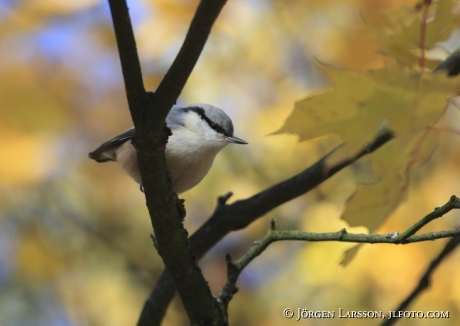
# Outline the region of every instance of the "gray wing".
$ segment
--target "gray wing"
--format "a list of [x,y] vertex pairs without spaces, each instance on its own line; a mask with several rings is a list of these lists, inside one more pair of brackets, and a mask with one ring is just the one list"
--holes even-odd
[[101,145],[96,149],[88,154],[89,158],[96,160],[98,162],[114,161],[115,159],[110,157],[110,155],[104,155],[105,152],[113,151],[119,147],[119,146],[133,138],[135,131],[134,127],[133,127],[123,132],[117,136],[107,141]]

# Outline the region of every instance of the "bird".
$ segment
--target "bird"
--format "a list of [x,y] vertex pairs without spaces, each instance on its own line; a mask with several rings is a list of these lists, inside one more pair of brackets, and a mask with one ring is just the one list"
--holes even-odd
[[[173,184],[172,190],[176,193],[180,194],[191,189],[200,183],[209,171],[217,154],[229,144],[247,144],[247,142],[235,136],[233,124],[229,116],[221,109],[208,104],[195,104],[188,106],[173,106],[166,119],[166,124],[171,130],[172,134],[169,138],[165,148],[166,166],[172,172]],[[142,186],[142,182],[137,160],[136,150],[131,141],[136,129],[133,127],[105,142],[87,156],[99,163],[113,161],[117,162],[121,169],[138,183]]]

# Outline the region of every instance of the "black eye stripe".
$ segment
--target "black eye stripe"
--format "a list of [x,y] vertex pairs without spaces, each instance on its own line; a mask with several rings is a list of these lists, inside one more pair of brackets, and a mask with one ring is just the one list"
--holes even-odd
[[225,131],[223,127],[208,118],[205,114],[204,109],[203,109],[199,107],[185,107],[187,108],[182,108],[181,111],[186,112],[192,111],[198,114],[202,120],[206,121],[211,128],[217,132],[222,134],[226,136],[232,136],[232,135]]

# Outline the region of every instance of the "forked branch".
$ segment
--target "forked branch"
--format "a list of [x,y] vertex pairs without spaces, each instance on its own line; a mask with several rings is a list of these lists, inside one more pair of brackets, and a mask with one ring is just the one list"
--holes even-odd
[[[430,222],[437,218],[441,217],[452,210],[460,208],[460,201],[456,196],[452,196],[444,206],[435,208],[433,212],[427,215],[399,235],[398,233],[380,234],[360,234],[348,233],[345,228],[336,232],[320,233],[293,231],[283,231],[275,229],[275,221],[272,220],[267,235],[259,241],[254,242],[250,249],[239,259],[232,264],[229,254],[226,258],[227,262],[227,280],[219,295],[219,301],[227,310],[229,302],[237,291],[236,284],[238,278],[243,269],[266,249],[271,244],[278,241],[294,240],[295,241],[318,242],[331,241],[375,244],[379,243],[394,244],[406,244],[425,241],[429,241],[449,237],[454,237],[443,252],[430,266],[429,271],[432,271],[442,258],[449,253],[460,240],[460,228],[417,235],[415,233]],[[427,276],[424,276],[413,295],[416,295],[428,285]],[[404,310],[408,303],[397,309],[398,310]]]

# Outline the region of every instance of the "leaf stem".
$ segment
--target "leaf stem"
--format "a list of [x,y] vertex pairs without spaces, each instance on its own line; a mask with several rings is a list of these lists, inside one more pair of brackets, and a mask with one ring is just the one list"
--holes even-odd
[[419,49],[420,47],[419,69],[420,67],[421,72],[423,72],[425,64],[425,45],[426,33],[428,14],[429,6],[431,5],[432,1],[433,0],[424,0],[423,6],[423,10],[421,23],[420,36]]

